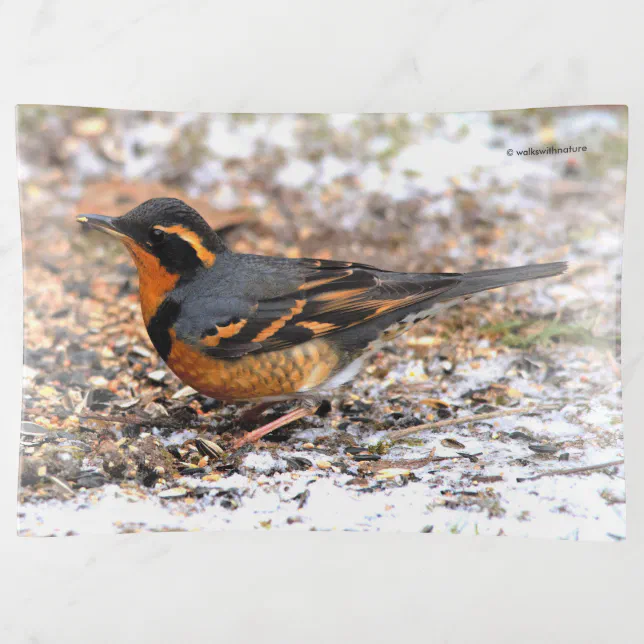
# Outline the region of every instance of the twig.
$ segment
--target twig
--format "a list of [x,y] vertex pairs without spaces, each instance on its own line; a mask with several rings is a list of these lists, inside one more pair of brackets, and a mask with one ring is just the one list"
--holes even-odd
[[441,428],[448,426],[463,424],[504,417],[515,415],[521,415],[562,408],[562,404],[551,404],[549,405],[536,405],[528,407],[518,408],[501,411],[478,414],[462,418],[449,419],[415,426],[391,432],[385,439],[394,442],[400,439],[416,432]]
[[624,459],[600,464],[574,468],[553,470],[529,477],[517,478],[516,482],[531,481],[536,480],[543,477],[581,473],[599,470],[624,464]]
[[145,427],[153,427],[173,429],[179,429],[191,424],[190,422],[184,423],[175,420],[169,417],[147,419],[132,415],[118,416],[95,414],[85,414],[80,416],[80,420],[97,420],[121,424],[133,424]]

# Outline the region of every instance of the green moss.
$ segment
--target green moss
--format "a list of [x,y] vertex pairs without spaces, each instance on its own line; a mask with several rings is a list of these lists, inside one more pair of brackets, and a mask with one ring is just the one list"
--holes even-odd
[[[600,337],[593,335],[590,330],[580,325],[567,324],[551,321],[543,325],[537,320],[511,320],[493,325],[488,325],[482,328],[483,332],[492,335],[500,335],[501,343],[509,347],[526,349],[534,346],[547,345],[553,342],[565,342],[602,347],[609,347],[620,341],[620,337]],[[531,326],[540,327],[533,332],[529,330]]]
[[385,439],[380,441],[376,444],[368,447],[368,451],[373,454],[383,455],[388,453],[389,450],[392,446],[391,442]]
[[488,512],[488,518],[499,518],[505,515],[506,511],[501,505],[500,501],[495,499],[489,504],[487,508]]
[[413,447],[422,446],[425,444],[425,440],[418,438],[406,438],[408,439],[403,439],[397,442],[400,444],[409,446]]

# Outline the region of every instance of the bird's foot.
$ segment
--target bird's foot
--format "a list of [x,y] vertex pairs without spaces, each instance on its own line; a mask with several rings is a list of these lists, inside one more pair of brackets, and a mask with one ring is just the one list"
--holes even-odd
[[316,404],[303,403],[298,406],[286,414],[271,422],[266,424],[259,428],[247,433],[242,437],[236,440],[233,444],[232,449],[236,450],[247,444],[256,442],[271,432],[290,423],[315,413],[318,405]]

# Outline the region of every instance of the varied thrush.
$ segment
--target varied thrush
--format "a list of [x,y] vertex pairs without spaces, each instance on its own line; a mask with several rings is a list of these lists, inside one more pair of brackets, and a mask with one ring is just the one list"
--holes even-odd
[[276,401],[295,400],[299,403],[292,411],[237,440],[235,447],[257,440],[277,428],[314,412],[324,398],[334,389],[354,379],[371,353],[451,301],[479,292],[533,279],[557,276],[567,269],[563,262],[463,273],[399,273],[356,262],[269,257],[232,252],[197,212],[179,199],[159,198],[146,201],[119,218],[90,214],[77,217],[78,221],[117,237],[124,243],[138,268],[141,311],[149,337],[162,359],[180,379],[204,395],[226,401],[258,401],[255,417]]

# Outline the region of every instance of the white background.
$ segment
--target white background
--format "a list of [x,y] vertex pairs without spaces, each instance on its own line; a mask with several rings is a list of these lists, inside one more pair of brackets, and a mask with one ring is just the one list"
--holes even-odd
[[[428,642],[639,642],[644,547],[644,441],[641,394],[644,390],[644,299],[642,293],[644,230],[644,54],[638,3],[536,2],[325,1],[321,2],[184,0],[108,2],[15,0],[0,3],[0,166],[1,383],[0,518],[0,641],[11,644],[191,641],[264,642],[404,641],[412,636]],[[629,538],[618,545],[429,535],[232,533],[158,534],[41,540],[16,538],[15,503],[20,396],[21,330],[20,239],[15,157],[14,104],[37,103],[149,109],[216,111],[456,111],[607,103],[628,104],[630,123],[624,277],[623,329]]]

